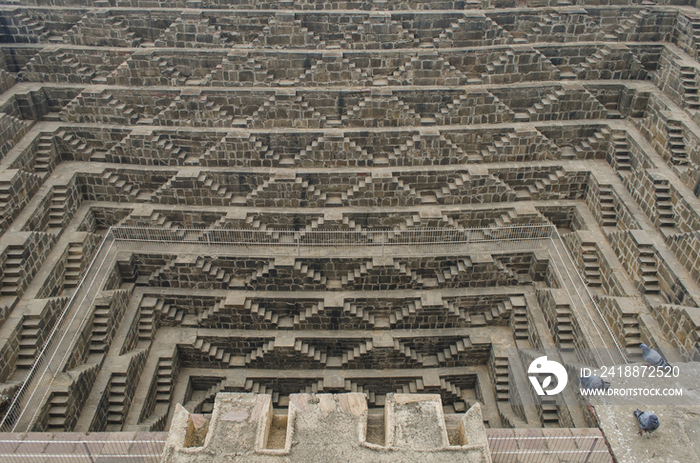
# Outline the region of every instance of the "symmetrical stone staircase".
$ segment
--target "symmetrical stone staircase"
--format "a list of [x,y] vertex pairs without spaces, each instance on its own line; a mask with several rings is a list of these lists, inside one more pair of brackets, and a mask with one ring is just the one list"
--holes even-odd
[[[323,365],[327,362],[327,353],[320,349],[315,346],[301,340],[296,340],[294,347],[294,350],[300,354],[307,357],[312,360],[318,362]],[[347,364],[347,358],[345,353],[344,358]]]
[[[595,75],[595,73],[590,71],[599,71],[606,60],[611,54],[610,47],[602,47],[586,58],[587,59],[574,69],[580,78],[586,79],[590,76]],[[601,77],[599,72],[597,77]]]
[[[231,274],[215,265],[210,259],[199,257],[196,262],[195,268],[200,270],[203,273],[213,277],[221,283],[222,287],[227,287],[231,279]],[[182,317],[180,314],[180,320]]]
[[70,243],[67,252],[66,263],[63,281],[63,288],[70,290],[78,286],[79,283],[82,276],[82,270],[85,265],[84,260],[83,248],[82,243]]
[[614,131],[612,134],[611,152],[608,158],[608,161],[618,173],[620,175],[625,175],[625,171],[631,170],[629,144],[626,133],[619,131]]
[[201,13],[197,14],[193,12],[183,12],[180,19],[172,23],[169,27],[154,44],[155,47],[166,48],[180,47],[183,48],[223,48],[229,46],[233,43],[233,38],[214,23],[211,19],[202,18]]
[[3,33],[1,37],[3,42],[26,43],[40,43],[49,41],[51,37],[51,32],[39,21],[33,19],[28,16],[27,12],[21,9],[18,9],[3,15]]
[[499,402],[508,402],[510,389],[509,384],[509,364],[507,356],[493,352],[489,357],[489,374],[491,378],[495,393],[495,399]]
[[513,189],[516,190],[517,198],[521,200],[532,200],[543,199],[539,195],[550,195],[553,189],[551,185],[566,184],[567,174],[562,170],[555,170],[557,171],[547,173],[546,176],[534,177],[523,186],[513,186]]
[[[62,121],[73,122],[98,122],[111,124],[130,125],[136,124],[140,116],[136,113],[134,108],[107,93],[101,93],[93,96],[85,91],[79,95],[68,105],[61,110],[60,117]],[[100,107],[98,115],[93,111],[91,107]]]
[[[244,390],[252,393],[259,394],[271,394],[273,404],[278,404],[280,397],[280,393],[275,391],[267,386],[260,383],[251,379],[247,379],[244,386]],[[314,385],[307,386],[305,392],[310,393],[315,393],[319,392],[323,390],[321,382],[316,382],[312,384]]]
[[682,88],[682,94],[685,106],[687,108],[691,110],[700,110],[700,97],[695,68],[686,66],[680,66],[680,77]]
[[173,384],[173,357],[162,357],[159,358],[156,370],[155,383],[155,392],[156,410],[160,404],[167,406],[170,406],[171,395]]
[[563,349],[574,349],[576,346],[574,328],[575,318],[570,304],[566,298],[562,297],[562,289],[537,289],[536,292],[539,303],[543,310],[544,315],[555,343],[558,348]]
[[179,69],[171,64],[166,57],[160,56],[156,56],[152,58],[152,66],[157,68],[160,72],[161,76],[166,78],[170,85],[179,86],[185,85],[187,81],[187,76],[182,75]]
[[[494,45],[516,43],[507,31],[490,18],[486,17],[483,22],[478,20],[473,23],[465,18],[459,19],[448,27],[432,40],[432,45],[437,48],[450,47],[464,47]],[[479,34],[472,34],[472,28],[477,24],[478,30],[483,31]]]
[[110,379],[108,387],[106,392],[108,396],[106,423],[105,431],[121,431],[126,410],[127,399],[126,392],[128,379],[126,374],[122,373],[114,373]]
[[227,352],[225,348],[221,346],[212,345],[210,341],[205,340],[201,338],[198,338],[194,345],[195,349],[198,349],[200,352],[214,361],[219,362],[225,365],[230,363],[231,358],[231,354]]
[[413,57],[402,65],[384,80],[383,76],[374,79],[374,84],[382,83],[386,82],[387,85],[447,85],[451,86],[466,85],[470,80],[468,76],[452,65],[444,58],[436,53],[430,54],[425,52]]
[[56,151],[52,135],[40,135],[36,148],[34,160],[33,172],[43,179],[45,179],[53,170],[57,164]]
[[9,296],[6,301],[16,297],[21,297],[27,287],[41,267],[56,240],[54,235],[50,233],[37,233],[17,232],[12,234],[14,239],[6,246],[0,257],[4,260],[2,273],[0,277],[0,296]]
[[[604,39],[604,34],[598,26],[596,19],[576,11],[570,12],[565,10],[561,10],[543,15],[535,21],[523,21],[523,28],[530,28],[525,30],[524,38],[529,43],[534,43],[544,41],[549,41],[558,42],[563,41],[565,37],[571,34],[576,34],[579,41],[600,41]],[[589,31],[586,33],[576,33],[584,30]]]
[[103,185],[114,190],[114,194],[125,197],[127,201],[137,202],[136,201],[140,194],[139,187],[135,184],[126,179],[116,171],[108,171],[101,175]]
[[607,114],[607,110],[585,89],[577,90],[555,90],[541,99],[540,102],[527,109],[525,114],[528,116],[530,121],[543,121],[558,120],[581,119],[598,119],[605,118]]
[[584,140],[581,140],[578,144],[574,145],[574,152],[577,159],[587,159],[596,158],[598,154],[606,152],[611,133],[607,128],[603,128],[596,131]]
[[580,247],[581,259],[583,263],[583,270],[585,281],[588,286],[601,286],[601,275],[598,260],[597,246],[595,242],[582,242]]
[[202,323],[206,322],[210,317],[215,315],[225,309],[225,299],[221,299],[213,304],[210,308],[206,309],[207,310],[198,311],[197,316],[197,322]]
[[33,174],[20,170],[11,170],[3,173],[0,177],[0,233],[7,229],[12,221],[35,194],[39,187],[39,177]]
[[355,142],[341,132],[327,132],[314,141],[304,149],[294,156],[293,160],[280,159],[279,166],[292,165],[297,165],[306,167],[315,166],[323,166],[330,162],[337,165],[356,166],[379,165],[385,166],[390,164],[386,158],[378,159],[370,154]]
[[52,430],[61,431],[65,430],[66,425],[67,411],[70,399],[69,391],[57,391],[52,394],[49,403],[49,417],[47,423],[47,429]]
[[21,331],[19,337],[19,350],[17,356],[16,368],[21,369],[27,369],[31,367],[35,360],[38,350],[41,346],[36,345],[39,340],[41,321],[35,318],[25,318],[23,321]]
[[528,159],[539,160],[552,159],[556,158],[559,148],[550,140],[537,130],[517,130],[507,132],[505,136],[495,137],[495,140],[480,152],[482,162],[516,162]]
[[[349,302],[344,302],[343,313],[352,316],[357,317],[358,321],[362,321],[374,326],[376,320],[374,315],[370,314],[369,310],[366,310],[356,304]],[[395,323],[399,315],[390,314],[390,323]],[[397,311],[397,314],[400,312],[403,313],[403,311]]]
[[112,16],[109,11],[97,11],[95,12],[87,12],[75,26],[63,36],[64,43],[75,45],[79,45],[121,47],[127,47],[134,48],[139,46],[142,39],[137,37],[136,33],[131,31],[127,21],[117,17]]
[[156,323],[156,313],[160,311],[160,307],[165,303],[162,299],[149,297],[142,300],[139,306],[139,313],[137,329],[137,335],[138,343],[146,343],[151,341],[155,333]]
[[120,95],[114,95],[101,87],[89,87],[76,96],[69,104],[62,108],[59,114],[60,120],[65,122],[96,123],[115,125],[153,125],[155,116],[170,106],[176,95],[164,94],[147,94],[141,96],[141,104],[129,103],[130,98]]
[[670,180],[660,177],[652,177],[653,185],[653,190],[655,202],[656,219],[659,227],[675,227],[676,225],[675,215],[673,203],[671,199],[670,186]]
[[71,133],[62,131],[58,133],[62,144],[63,144],[68,148],[73,155],[73,160],[86,161],[92,159],[93,155],[96,154],[95,149],[82,138],[75,133]]
[[19,296],[23,292],[23,288],[26,283],[23,277],[24,273],[23,264],[26,262],[24,258],[26,250],[24,246],[11,245],[6,249],[5,253],[7,257],[4,263],[3,273],[1,283],[0,294],[6,296]]
[[[462,339],[450,344],[449,347],[437,352],[437,358],[439,363],[442,364],[449,363],[453,358],[458,356],[472,347],[472,343],[469,337],[466,337]],[[455,395],[460,396],[460,393]]]
[[[274,350],[274,340],[270,340],[272,341],[264,342],[261,346],[254,349],[250,352],[245,355],[244,360],[244,364],[247,365],[253,362],[259,361],[263,358],[265,354]],[[230,361],[230,365],[238,364],[238,358],[234,358],[232,357]],[[296,350],[296,344],[295,347]]]
[[110,300],[100,301],[95,305],[91,322],[91,330],[88,350],[90,354],[102,355],[108,351],[115,332],[115,328],[119,323],[123,314],[124,306],[124,299],[128,300],[128,296],[125,290],[116,290]]
[[614,30],[613,34],[617,39],[617,41],[622,42],[633,40],[633,36],[637,33],[637,27],[642,24],[644,21],[650,14],[649,10],[643,9],[629,17],[623,18],[620,23],[619,27]]
[[640,282],[638,284],[638,288],[645,294],[655,294],[660,292],[658,273],[658,263],[656,257],[656,253],[650,245],[640,245],[638,253],[638,261]]
[[[561,72],[538,50],[523,46],[507,49],[504,51],[497,51],[489,54],[488,63],[480,74],[480,80],[485,84],[504,84],[530,81],[536,79],[547,76],[549,80],[559,80],[561,77]],[[468,83],[476,83],[473,80]]]
[[510,321],[510,325],[513,331],[513,336],[515,340],[516,344],[519,348],[526,348],[531,347],[527,309],[527,305],[525,299],[519,296],[517,297],[511,297],[509,301],[512,307]]
[[153,120],[153,125],[164,126],[182,125],[196,127],[230,127],[233,121],[233,117],[217,103],[208,99],[207,95],[180,95],[173,100],[168,107],[158,114]]
[[[107,83],[107,79],[126,58],[117,53],[99,52],[94,52],[88,49],[72,49],[59,47],[55,50],[41,51],[34,56],[19,73],[22,80],[27,81],[64,83],[101,84]],[[56,120],[55,115],[51,113],[45,116],[45,120]]]
[[[679,166],[683,166],[687,165],[689,161],[683,129],[680,125],[680,121],[668,120],[666,125],[667,139],[667,146],[670,153],[670,160],[673,165]],[[700,107],[700,103],[698,103],[698,107]]]

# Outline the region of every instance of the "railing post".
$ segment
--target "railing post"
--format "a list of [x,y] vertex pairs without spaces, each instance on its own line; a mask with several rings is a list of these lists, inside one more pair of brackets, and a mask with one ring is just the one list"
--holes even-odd
[[207,242],[207,246],[209,254],[211,255],[211,250],[210,235],[208,231],[206,232]]
[[594,440],[592,445],[588,453],[584,462],[582,463],[588,463],[599,438],[597,436]]
[[94,463],[95,461],[91,453],[87,444],[87,442],[83,442],[83,445],[86,451],[91,463]]
[[297,255],[300,256],[301,256],[300,251],[300,234],[297,230],[293,233],[295,234],[295,238],[297,245]]
[[385,242],[387,238],[387,234],[386,231],[383,231],[382,234],[382,241],[381,252],[382,258],[384,255],[385,249]]

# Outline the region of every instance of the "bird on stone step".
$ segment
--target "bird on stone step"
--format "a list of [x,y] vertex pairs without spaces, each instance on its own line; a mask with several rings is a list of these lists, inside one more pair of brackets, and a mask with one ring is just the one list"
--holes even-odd
[[643,343],[639,345],[642,348],[644,361],[648,363],[650,366],[657,367],[672,367],[656,350],[650,348],[645,344]]
[[596,389],[605,390],[609,389],[611,384],[605,381],[601,378],[595,375],[588,376],[581,376],[580,379],[581,388],[591,390]]
[[659,419],[655,414],[648,412],[644,412],[637,409],[634,413],[638,420],[640,429],[638,433],[641,435],[643,431],[650,433],[657,429],[660,425]]

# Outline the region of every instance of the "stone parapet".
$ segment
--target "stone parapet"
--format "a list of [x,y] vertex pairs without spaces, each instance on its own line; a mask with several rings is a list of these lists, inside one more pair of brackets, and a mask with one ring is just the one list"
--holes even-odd
[[361,394],[296,394],[291,396],[288,416],[274,414],[269,395],[220,393],[216,399],[213,413],[204,438],[197,432],[194,417],[178,406],[164,450],[161,463],[211,461],[212,455],[223,456],[233,454],[245,457],[247,461],[266,462],[284,456],[290,461],[334,461],[351,453],[356,460],[396,461],[396,457],[410,459],[419,458],[423,461],[442,462],[490,463],[491,459],[485,434],[479,405],[474,406],[464,414],[453,442],[449,439],[439,395],[388,394],[384,417],[384,440],[377,444],[368,442],[368,410],[365,396]]

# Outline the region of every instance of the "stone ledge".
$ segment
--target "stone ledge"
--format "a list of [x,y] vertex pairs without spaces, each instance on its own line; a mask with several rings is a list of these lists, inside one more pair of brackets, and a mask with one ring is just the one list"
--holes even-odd
[[[475,405],[462,417],[457,435],[459,442],[450,443],[439,396],[427,394],[388,394],[384,418],[385,446],[367,442],[368,414],[367,403],[364,394],[295,394],[290,397],[289,413],[286,417],[274,416],[270,394],[219,393],[216,398],[208,434],[202,447],[185,447],[193,430],[191,415],[178,405],[173,420],[161,463],[208,461],[222,461],[235,455],[251,462],[275,461],[283,454],[288,462],[329,461],[341,461],[352,453],[354,461],[370,461],[374,462],[405,461],[480,463],[491,463],[479,404]],[[281,432],[285,444],[271,448],[270,436]]]

